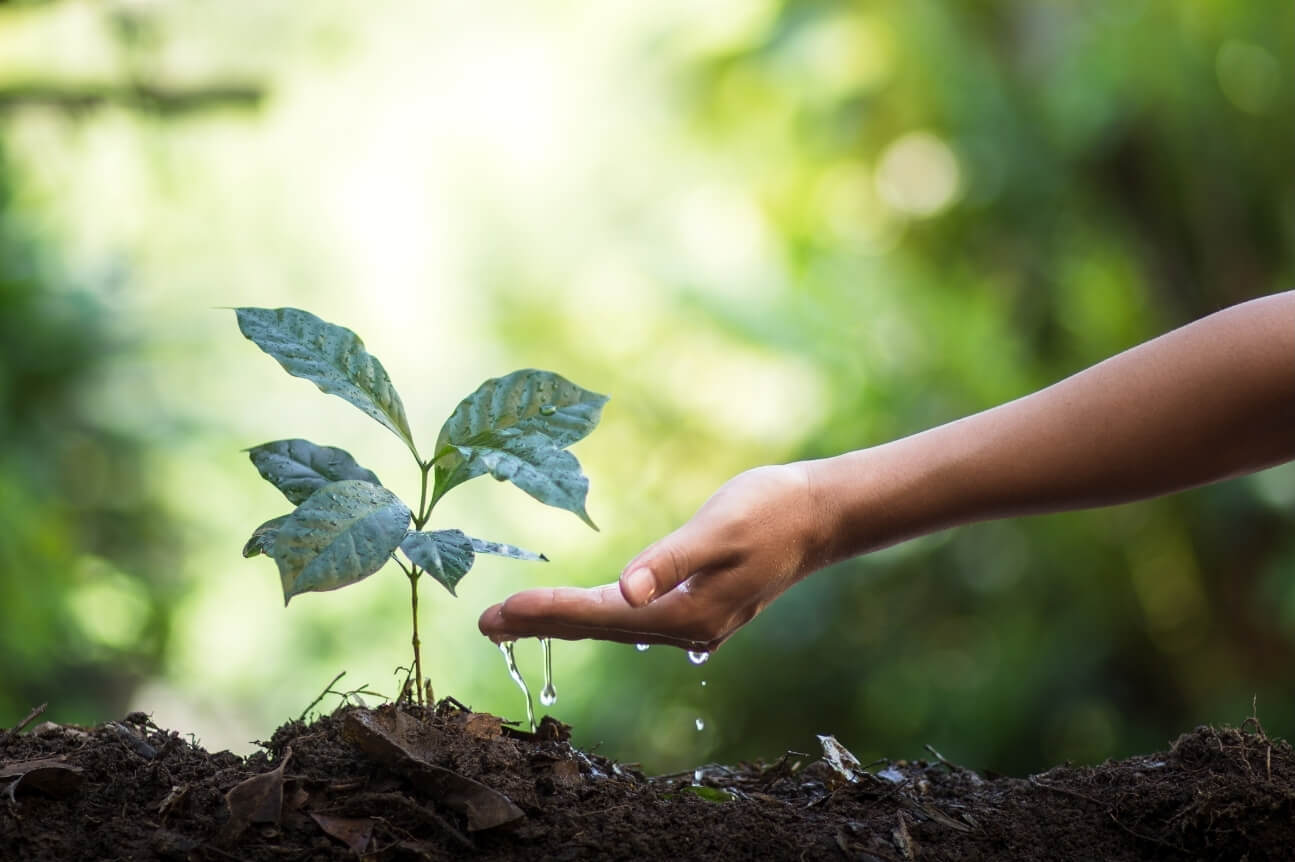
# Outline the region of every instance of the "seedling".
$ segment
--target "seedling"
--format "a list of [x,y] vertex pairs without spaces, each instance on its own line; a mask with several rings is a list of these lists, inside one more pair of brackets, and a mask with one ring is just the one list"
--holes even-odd
[[401,400],[383,366],[354,332],[296,308],[244,308],[234,308],[242,334],[278,361],[289,374],[312,381],[321,391],[343,398],[388,428],[405,443],[419,468],[419,505],[412,509],[344,450],[297,438],[272,441],[247,450],[258,471],[297,507],[257,527],[243,549],[244,556],[268,555],[278,566],[285,602],[301,592],[334,590],[364,580],[393,559],[410,581],[414,692],[417,703],[427,702],[418,631],[418,583],[425,573],[452,593],[481,552],[533,562],[548,558],[512,545],[470,537],[456,529],[424,531],[435,506],[449,490],[486,473],[500,481],[510,481],[540,502],[573,512],[596,530],[586,510],[588,481],[568,447],[587,435],[596,425],[607,397],[584,389],[552,372],[526,369],[486,381],[455,408],[440,430],[431,459],[419,456]]

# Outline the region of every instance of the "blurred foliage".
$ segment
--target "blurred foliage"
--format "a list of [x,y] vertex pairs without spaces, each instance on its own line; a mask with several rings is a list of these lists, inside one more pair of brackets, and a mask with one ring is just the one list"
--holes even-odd
[[[525,514],[497,489],[460,499],[511,527],[491,534],[551,553],[540,583],[608,581],[641,546],[676,526],[728,475],[760,463],[829,455],[899,437],[1033,391],[1137,342],[1234,302],[1292,286],[1295,263],[1295,8],[1286,2],[870,3],[741,0],[711,4],[494,4],[378,12],[222,16],[223,30],[198,7],[160,7],[135,84],[228,53],[239,81],[274,77],[258,122],[294,116],[302,126],[275,125],[264,150],[245,144],[255,126],[192,125],[168,138],[164,115],[127,138],[119,115],[83,135],[114,177],[156,162],[160,201],[68,224],[104,235],[123,212],[137,293],[169,294],[177,283],[209,292],[185,305],[237,305],[237,291],[271,285],[247,304],[302,304],[347,321],[378,345],[384,318],[419,350],[383,355],[397,380],[431,404],[507,367],[547,367],[613,395],[600,434],[581,446],[602,545]],[[1257,695],[1260,718],[1277,735],[1295,726],[1295,467],[1163,499],[1109,509],[963,527],[849,562],[797,586],[699,668],[674,650],[556,645],[560,717],[575,724],[578,742],[658,771],[814,749],[813,733],[833,733],[860,757],[924,757],[927,742],[958,763],[1013,772],[1155,749],[1194,723],[1240,721]],[[36,249],[14,225],[57,205],[34,197],[4,207],[3,231],[0,504],[13,538],[0,544],[1,658],[0,715],[75,690],[87,710],[108,718],[131,682],[158,667],[180,578],[162,579],[159,558],[174,542],[140,472],[140,438],[98,425],[85,397],[119,345],[90,295],[56,288],[45,260],[77,231],[51,228]],[[357,585],[350,606],[322,603],[286,615],[259,594],[265,574],[231,567],[229,576],[202,578],[164,672],[191,699],[209,674],[256,722],[278,720],[360,652],[402,650],[388,631],[401,591]],[[434,624],[437,687],[484,708],[519,711],[490,644],[468,642],[476,610],[522,584],[481,572]],[[267,423],[229,449],[289,434],[295,399],[270,412],[249,406],[239,365],[204,372],[210,422],[243,412]],[[235,550],[253,521],[242,486],[221,486],[229,459],[172,473],[204,484],[203,518]],[[101,599],[136,609],[111,613],[113,632],[92,627]],[[57,137],[39,117],[26,130],[37,147]],[[188,14],[199,22],[184,40],[169,35]],[[625,56],[602,67],[579,64],[615,49]],[[62,188],[74,203],[100,191]],[[195,452],[219,450],[195,434]]]
[[117,336],[110,312],[93,293],[64,285],[47,251],[21,219],[4,184],[4,161],[0,158],[0,521],[6,528],[0,547],[0,604],[6,624],[0,626],[0,666],[5,670],[0,692],[0,715],[21,715],[40,702],[57,698],[58,715],[65,720],[88,720],[124,710],[136,684],[159,669],[170,631],[170,614],[178,587],[167,579],[168,558],[177,541],[173,523],[152,494],[143,461],[144,441],[103,423],[89,406],[114,356],[130,347]]
[[[902,436],[1027,393],[1142,340],[1234,302],[1290,287],[1295,270],[1295,87],[1295,14],[1289,4],[1041,4],[1024,2],[863,4],[788,1],[741,43],[686,56],[677,83],[678,104],[717,159],[717,174],[753,199],[783,268],[777,290],[717,290],[690,274],[671,283],[690,325],[712,325],[750,349],[771,350],[810,365],[826,382],[828,409],[781,458],[821,457]],[[809,745],[808,731],[834,732],[862,757],[922,756],[925,741],[958,760],[1012,772],[1157,748],[1195,722],[1240,721],[1256,694],[1261,717],[1288,728],[1295,715],[1288,670],[1295,658],[1291,608],[1295,585],[1295,476],[1285,467],[1269,476],[1270,494],[1254,479],[1120,508],[967,527],[843,564],[799,586],[724,647],[704,673],[675,660],[647,697],[714,715],[721,761]],[[619,737],[627,723],[649,740],[660,717],[630,704],[601,713],[591,738]],[[709,453],[729,443],[664,416],[655,433]],[[608,390],[635,399],[634,362]],[[527,306],[504,336],[526,344]],[[557,347],[553,363],[600,362]],[[632,674],[644,659],[629,656],[608,674]]]

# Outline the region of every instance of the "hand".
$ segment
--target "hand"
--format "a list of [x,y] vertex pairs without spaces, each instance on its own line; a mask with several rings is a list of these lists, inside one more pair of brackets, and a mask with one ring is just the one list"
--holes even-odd
[[481,632],[496,641],[525,637],[592,638],[629,643],[661,643],[698,651],[713,651],[789,587],[822,565],[820,527],[806,464],[761,467],[740,474],[721,487],[686,524],[640,553],[625,568],[618,582],[590,589],[566,588],[531,589],[516,594],[484,611],[478,623]]

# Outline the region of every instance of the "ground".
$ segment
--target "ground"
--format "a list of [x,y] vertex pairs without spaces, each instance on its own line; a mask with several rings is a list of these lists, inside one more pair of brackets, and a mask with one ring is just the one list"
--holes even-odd
[[251,757],[209,753],[139,713],[90,729],[26,721],[13,731],[0,731],[0,860],[439,860],[443,859],[854,860],[1006,860],[1289,859],[1295,847],[1295,754],[1288,743],[1270,738],[1253,717],[1238,728],[1199,728],[1184,734],[1163,752],[1090,767],[1061,766],[1026,778],[981,775],[946,761],[874,763],[865,771],[827,737],[821,757],[791,753],[772,762],[705,767],[694,773],[656,778],[569,745],[569,728],[547,717],[532,734],[446,699],[434,710],[413,706],[349,707],[313,721],[286,723]]

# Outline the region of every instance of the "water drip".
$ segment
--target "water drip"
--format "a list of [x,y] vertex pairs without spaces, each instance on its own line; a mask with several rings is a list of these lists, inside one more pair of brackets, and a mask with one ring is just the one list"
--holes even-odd
[[525,698],[529,727],[533,733],[537,727],[532,699],[528,688],[517,666],[514,651],[515,641],[503,641],[499,643],[500,650],[505,658],[509,675],[521,690]]
[[543,657],[544,685],[540,694],[540,703],[547,707],[554,705],[557,700],[557,693],[552,681],[552,671],[551,638],[540,638],[540,644]]

